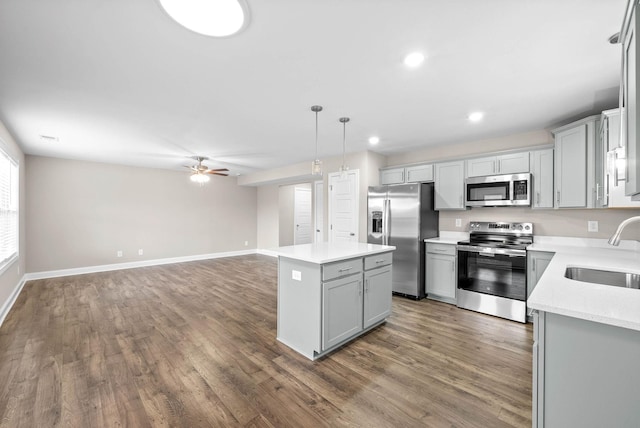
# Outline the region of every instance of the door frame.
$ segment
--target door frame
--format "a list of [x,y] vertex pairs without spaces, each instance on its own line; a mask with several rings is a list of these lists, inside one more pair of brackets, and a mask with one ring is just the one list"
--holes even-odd
[[[313,217],[314,225],[314,242],[324,242],[324,210],[325,206],[324,201],[324,181],[315,181],[313,184],[313,203],[314,219]],[[322,220],[320,223],[318,220],[319,216]],[[318,203],[320,200],[321,204]]]

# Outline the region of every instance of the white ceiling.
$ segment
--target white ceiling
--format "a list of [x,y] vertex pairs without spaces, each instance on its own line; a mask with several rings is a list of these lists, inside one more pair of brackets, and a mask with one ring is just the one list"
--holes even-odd
[[[234,37],[215,39],[187,31],[169,18],[156,0],[0,0],[0,118],[28,154],[174,169],[189,163],[189,155],[211,156],[210,167],[228,167],[235,175],[314,159],[314,116],[309,107],[317,103],[325,107],[319,115],[320,157],[340,155],[342,148],[341,116],[351,116],[347,129],[347,152],[369,149],[387,154],[433,145],[476,140],[549,127],[617,105],[621,46],[608,44],[608,38],[619,30],[627,0],[247,0],[251,15],[247,29]],[[404,55],[417,49],[428,55],[423,67],[408,70],[402,62]],[[485,111],[484,122],[471,125],[465,117],[475,110]],[[368,146],[367,138],[377,134],[382,141],[374,148]],[[60,141],[41,141],[40,134],[56,136]]]

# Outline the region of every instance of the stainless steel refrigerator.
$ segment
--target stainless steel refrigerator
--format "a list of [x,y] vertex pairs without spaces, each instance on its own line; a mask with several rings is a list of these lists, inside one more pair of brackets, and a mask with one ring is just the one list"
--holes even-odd
[[434,187],[432,183],[417,183],[368,187],[368,243],[397,246],[393,256],[393,293],[417,299],[425,298],[425,249],[424,239],[438,236],[439,226],[439,217],[438,212],[434,210]]

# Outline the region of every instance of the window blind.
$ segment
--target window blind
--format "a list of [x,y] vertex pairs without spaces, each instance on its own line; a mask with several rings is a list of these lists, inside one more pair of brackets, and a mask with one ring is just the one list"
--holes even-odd
[[17,256],[18,248],[18,166],[6,153],[0,150],[0,268],[4,267],[11,259]]

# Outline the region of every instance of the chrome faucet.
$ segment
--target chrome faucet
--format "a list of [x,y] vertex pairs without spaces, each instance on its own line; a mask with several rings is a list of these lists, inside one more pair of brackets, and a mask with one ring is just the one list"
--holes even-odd
[[620,241],[620,236],[623,230],[628,224],[636,222],[640,222],[640,216],[635,216],[627,219],[621,222],[613,236],[607,241],[611,245],[618,246]]

